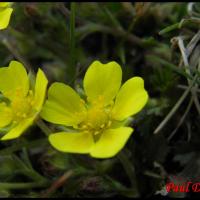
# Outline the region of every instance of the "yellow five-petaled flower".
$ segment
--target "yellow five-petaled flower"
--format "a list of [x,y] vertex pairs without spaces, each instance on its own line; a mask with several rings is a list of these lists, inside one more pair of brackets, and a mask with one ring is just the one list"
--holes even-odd
[[9,2],[0,2],[0,30],[3,29],[4,29],[8,26],[12,12],[13,12],[13,9],[10,7],[11,3]]
[[1,96],[0,101],[0,128],[3,128],[7,130],[5,135],[0,139],[3,140],[13,139],[20,136],[34,121],[37,116],[41,110],[45,97],[47,84],[48,82],[44,74],[41,69],[38,70],[34,87],[31,88],[30,80],[27,74],[26,70],[22,64],[16,61],[11,61],[8,67],[4,67],[0,68],[0,92]]
[[148,99],[148,95],[144,87],[144,82],[142,78],[138,77],[134,77],[126,81],[121,87],[122,73],[121,67],[115,62],[111,62],[104,64],[98,61],[94,61],[88,69],[85,75],[83,83],[84,89],[87,99],[83,100],[70,86],[57,82],[51,85],[48,92],[48,99],[45,103],[41,113],[42,118],[53,123],[71,127],[73,131],[67,132],[60,132],[49,135],[49,140],[53,147],[60,151],[65,152],[89,154],[93,157],[100,158],[107,158],[112,157],[118,153],[124,146],[133,131],[132,127],[125,127],[123,122],[129,117],[140,111],[146,103]]

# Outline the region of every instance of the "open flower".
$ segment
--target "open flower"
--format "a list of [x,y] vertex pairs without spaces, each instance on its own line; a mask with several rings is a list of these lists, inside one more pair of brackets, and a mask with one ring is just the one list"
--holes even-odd
[[87,97],[86,103],[72,88],[65,84],[56,82],[51,85],[48,92],[48,99],[45,103],[41,113],[42,118],[53,123],[71,127],[73,128],[71,132],[60,132],[49,135],[49,140],[53,147],[62,152],[81,153],[89,153],[92,157],[101,158],[107,158],[112,157],[118,153],[124,146],[133,131],[132,127],[127,127],[123,125],[125,120],[132,115],[140,111],[146,103],[148,99],[148,95],[144,87],[144,82],[142,78],[138,77],[134,77],[125,82],[120,89],[121,84],[122,74],[121,67],[115,62],[110,62],[106,64],[103,64],[98,61],[94,61],[88,69],[85,75],[83,84],[85,93]]
[[4,29],[8,26],[12,12],[14,11],[12,10],[14,9],[10,8],[11,3],[9,2],[0,2],[0,30],[3,29]]
[[11,61],[8,67],[4,67],[0,68],[0,90],[1,94],[0,103],[0,130],[3,128],[7,130],[6,134],[0,139],[3,140],[13,139],[18,137],[31,125],[43,106],[44,99],[45,97],[47,84],[48,82],[43,72],[39,69],[36,76],[36,79],[34,88],[31,88],[30,80],[27,74],[26,70],[22,64],[16,61]]

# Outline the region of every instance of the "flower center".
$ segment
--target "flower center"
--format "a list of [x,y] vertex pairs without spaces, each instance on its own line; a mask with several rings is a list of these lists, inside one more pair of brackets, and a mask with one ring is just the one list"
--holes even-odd
[[104,130],[109,128],[112,124],[112,121],[110,117],[111,110],[110,107],[104,107],[102,101],[95,101],[97,102],[93,102],[93,103],[88,109],[87,114],[85,120],[81,123],[79,124],[78,129],[80,129],[82,131],[86,131],[92,133],[96,138],[96,136],[101,134]]
[[35,113],[33,109],[34,102],[33,97],[34,97],[33,92],[32,90],[29,90],[27,96],[24,97],[22,90],[19,88],[18,87],[15,91],[15,93],[12,98],[9,105],[8,106],[12,112],[12,118],[13,122],[17,122],[21,121],[21,120],[31,116]]

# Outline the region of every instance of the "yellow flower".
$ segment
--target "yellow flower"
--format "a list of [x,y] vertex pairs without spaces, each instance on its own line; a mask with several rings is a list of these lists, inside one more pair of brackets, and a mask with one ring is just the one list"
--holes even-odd
[[121,67],[115,62],[111,62],[104,64],[98,61],[94,61],[88,69],[85,75],[83,84],[85,93],[87,97],[87,103],[69,86],[58,82],[52,84],[48,92],[48,99],[45,103],[41,113],[42,118],[50,122],[57,124],[73,127],[73,131],[69,132],[60,132],[49,135],[49,140],[53,147],[60,151],[65,152],[89,154],[93,157],[100,158],[107,158],[112,157],[118,153],[124,146],[133,131],[132,127],[127,127],[123,125],[125,120],[132,115],[140,111],[146,103],[148,99],[148,95],[144,87],[144,82],[142,78],[138,77],[134,77],[125,82],[120,89],[121,84],[122,74]]
[[11,9],[10,7],[11,3],[9,2],[0,2],[0,30],[3,29],[7,28],[8,25],[10,20],[11,15],[13,11],[12,7]]
[[35,85],[33,89],[31,87],[30,81],[26,71],[23,65],[16,61],[11,61],[8,67],[4,67],[0,68],[0,90],[1,94],[0,105],[0,129],[4,128],[8,130],[6,134],[0,139],[3,140],[13,139],[19,137],[33,122],[36,117],[41,110],[45,97],[47,84],[48,82],[43,72],[39,69],[37,73],[36,78]]

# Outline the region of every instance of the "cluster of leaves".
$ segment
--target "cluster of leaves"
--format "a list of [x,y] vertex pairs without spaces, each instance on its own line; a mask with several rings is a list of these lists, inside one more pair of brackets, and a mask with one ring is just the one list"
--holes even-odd
[[[80,87],[82,78],[87,67],[95,59],[105,62],[116,60],[122,67],[124,81],[133,76],[138,75],[144,77],[146,89],[149,93],[150,99],[145,109],[134,118],[133,125],[135,132],[121,153],[115,158],[104,160],[99,160],[86,156],[60,153],[50,147],[39,128],[33,126],[22,138],[12,141],[0,143],[0,197],[95,197],[115,197],[119,196],[134,197],[148,197],[154,195],[166,195],[164,188],[168,180],[172,180],[172,176],[189,177],[195,178],[200,176],[199,166],[200,162],[199,156],[200,130],[199,124],[200,114],[198,97],[199,93],[198,87],[199,83],[199,37],[200,7],[198,3],[137,3],[120,2],[116,3],[15,3],[13,16],[8,29],[0,33],[0,66],[6,66],[10,60],[16,59],[22,62],[26,67],[35,71],[42,66],[50,81],[60,81],[70,83],[81,93]],[[169,193],[169,197],[194,195],[193,193]],[[52,125],[52,129],[56,128]]]

